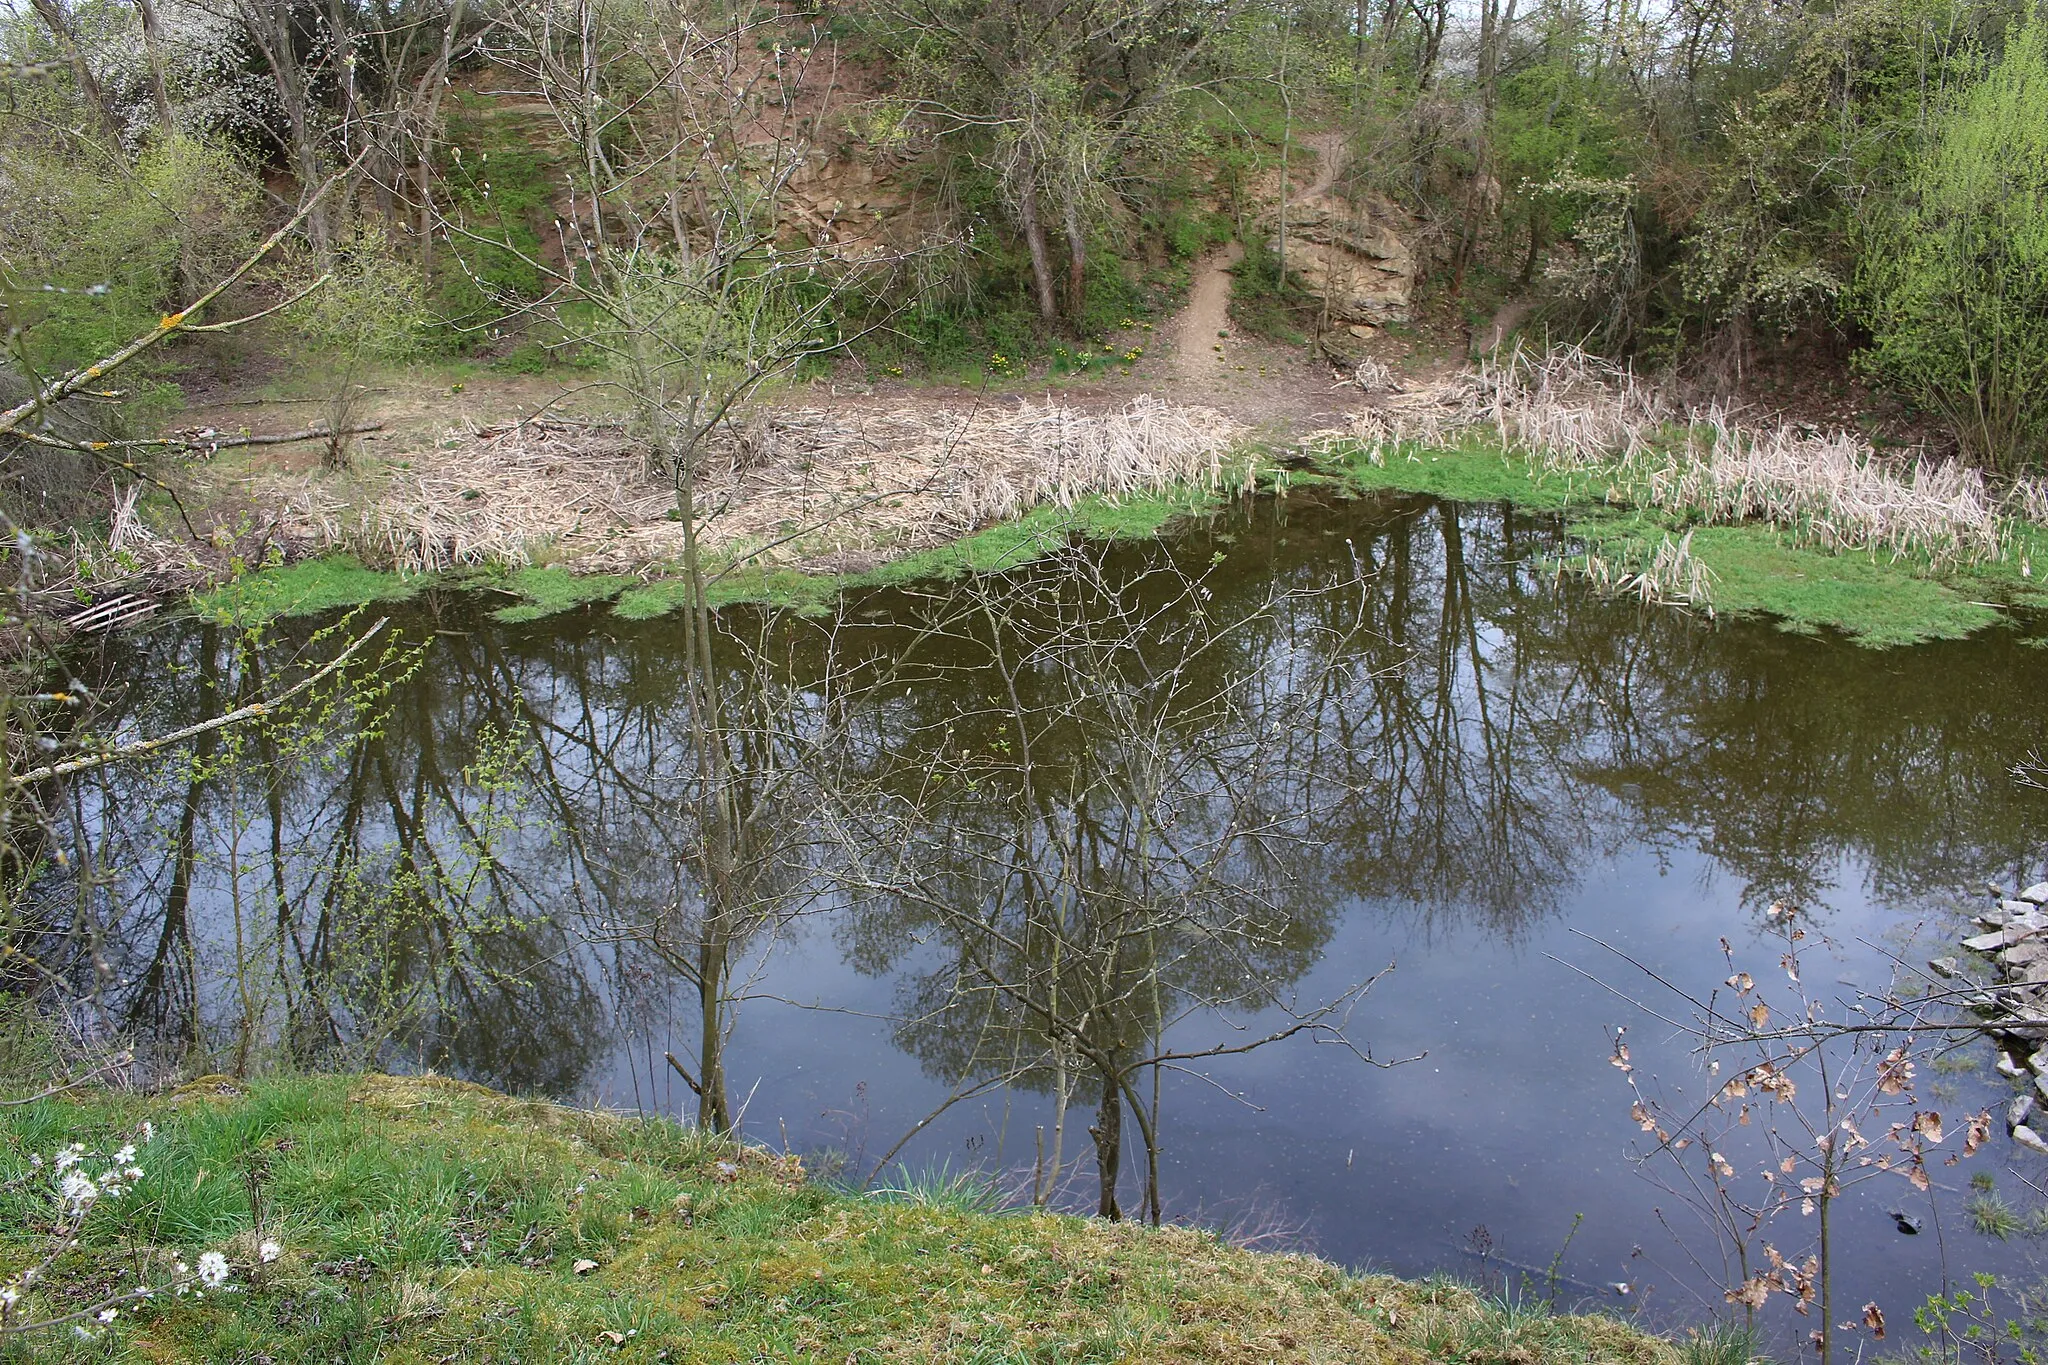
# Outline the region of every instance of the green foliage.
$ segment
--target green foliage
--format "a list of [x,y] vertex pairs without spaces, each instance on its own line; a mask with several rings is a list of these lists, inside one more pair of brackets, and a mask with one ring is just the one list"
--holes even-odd
[[1958,1365],[1965,1361],[2012,1358],[2022,1365],[2042,1365],[2042,1341],[2048,1330],[2035,1295],[2015,1291],[1995,1276],[1980,1272],[1971,1277],[1971,1285],[1948,1294],[1931,1295],[1914,1313],[1914,1325],[1930,1339],[1914,1355],[1935,1365]]
[[1002,1187],[985,1172],[971,1168],[955,1170],[948,1159],[918,1168],[898,1166],[886,1185],[870,1190],[870,1197],[918,1206],[969,1214],[992,1214],[1001,1211],[1009,1201]]
[[331,279],[290,310],[292,328],[310,344],[345,357],[349,362],[374,361],[398,362],[414,358],[424,349],[431,320],[424,281],[416,265],[402,255],[380,226],[364,223],[337,250]]
[[1645,564],[1668,537],[1691,533],[1691,553],[1712,575],[1712,605],[1719,614],[1768,616],[1792,634],[1840,633],[1854,643],[1869,648],[1902,647],[1939,639],[1958,639],[2003,620],[2000,611],[1977,600],[1989,592],[2018,598],[2018,585],[1971,570],[1937,576],[1923,558],[1886,560],[1859,554],[1834,554],[1787,544],[1781,531],[1765,524],[1687,527],[1680,518],[1650,509],[1624,510],[1627,491],[1603,476],[1575,481],[1537,470],[1524,456],[1476,442],[1445,450],[1397,446],[1376,463],[1362,450],[1339,454],[1336,468],[1353,488],[1409,491],[1463,501],[1512,503],[1533,510],[1576,513],[1570,530],[1593,552],[1624,564]]
[[1753,1326],[1731,1321],[1715,1321],[1701,1328],[1688,1331],[1678,1342],[1679,1354],[1683,1365],[1755,1365],[1759,1357],[1758,1334]]
[[598,574],[579,576],[560,566],[521,569],[508,577],[503,586],[523,599],[518,605],[503,608],[493,613],[497,620],[512,623],[535,620],[594,603],[608,601],[635,584],[636,580],[622,576]]
[[2003,1240],[2008,1239],[2022,1229],[2022,1220],[2017,1210],[1998,1193],[1987,1190],[1973,1195],[1965,1204],[1964,1211],[1972,1227],[1981,1234]]
[[373,602],[406,600],[432,584],[430,577],[407,577],[369,569],[346,555],[332,555],[280,567],[263,569],[240,576],[193,599],[194,609],[204,618],[225,624],[252,625],[282,616],[313,616],[336,608]]
[[1938,123],[1903,199],[1877,216],[1865,240],[1857,283],[1872,341],[1865,364],[1949,418],[1967,448],[1994,468],[2015,469],[2048,461],[2048,411],[2038,399],[2048,388],[2048,18],[2037,13],[2011,34],[2002,58],[1955,100]]
[[1267,241],[1262,237],[1247,243],[1243,257],[1232,270],[1232,287],[1227,311],[1231,320],[1247,333],[1291,345],[1306,344],[1316,324],[1318,301],[1291,273],[1283,275],[1279,258]]
[[444,344],[461,351],[472,351],[489,341],[489,328],[516,305],[538,298],[545,284],[535,264],[543,249],[542,229],[552,212],[549,201],[558,173],[556,160],[529,131],[516,128],[505,116],[467,110],[459,102],[449,127],[450,145],[441,160],[442,193],[448,198],[448,212],[461,229],[447,238],[447,253],[435,263],[432,304]]
[[249,252],[259,224],[260,190],[253,173],[225,148],[184,137],[155,141],[131,165],[90,160],[51,143],[0,139],[0,295],[27,362],[39,370],[61,370],[104,356],[150,327]]
[[1587,203],[1559,178],[1570,175],[1585,181],[1609,180],[1627,174],[1626,128],[1609,105],[1597,77],[1578,60],[1583,40],[1575,11],[1544,8],[1537,14],[1546,31],[1538,57],[1502,81],[1494,133],[1494,148],[1503,195],[1503,232],[1527,234],[1523,268],[1533,272],[1541,246],[1576,233]]

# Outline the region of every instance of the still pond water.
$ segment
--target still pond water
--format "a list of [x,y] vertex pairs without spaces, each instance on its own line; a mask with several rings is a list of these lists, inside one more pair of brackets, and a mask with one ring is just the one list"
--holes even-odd
[[[2007,768],[2048,741],[2048,657],[2005,634],[1885,653],[1601,599],[1544,567],[1561,533],[1503,510],[1406,498],[1324,501],[1256,502],[1161,544],[1088,549],[1085,589],[1065,590],[1075,564],[1019,572],[963,610],[961,590],[929,585],[860,593],[831,621],[777,622],[729,609],[720,627],[752,647],[756,677],[782,708],[760,723],[758,811],[783,800],[802,831],[778,846],[777,922],[739,937],[727,1011],[729,1091],[750,1138],[872,1165],[953,1093],[991,1079],[1036,1035],[988,993],[950,998],[968,962],[942,911],[1008,895],[1007,874],[1093,848],[1057,885],[1131,877],[1129,788],[1094,771],[1114,748],[1166,756],[1194,863],[1144,867],[1183,908],[1226,884],[1257,922],[1237,943],[1175,948],[1165,1043],[1125,1037],[1116,1046],[1200,1052],[1262,1036],[1393,964],[1347,1016],[1352,1051],[1308,1032],[1253,1052],[1197,1059],[1159,1078],[1160,1170],[1166,1214],[1259,1233],[1354,1266],[1457,1275],[1676,1322],[1719,1311],[1725,1262],[1691,1202],[1646,1175],[1612,1031],[1625,1025],[1639,1084],[1679,1108],[1706,1093],[1691,1039],[1643,1009],[1683,1018],[1676,990],[1710,992],[1735,965],[1782,982],[1773,904],[1799,907],[1808,991],[1840,999],[1944,950],[1987,881],[2031,881],[2048,853],[2048,795],[2016,788]],[[435,597],[392,614],[418,665],[370,712],[346,709],[79,787],[68,833],[87,877],[44,887],[51,946],[69,942],[111,1025],[234,1065],[269,1049],[438,1069],[500,1088],[690,1117],[696,1103],[663,1054],[696,1063],[701,1015],[695,990],[636,928],[692,902],[696,872],[682,807],[694,778],[679,620],[622,621],[600,609],[505,625],[488,593]],[[1893,1177],[1854,1188],[1838,1212],[1837,1304],[1878,1301],[1899,1321],[1949,1273],[2027,1268],[2035,1243],[1985,1237],[1961,1213],[1980,1170],[2022,1212],[2041,1204],[2048,1163],[2010,1150],[2001,1121],[1987,1153],[1934,1173],[1934,1203]],[[106,644],[89,668],[117,691],[131,732],[162,731],[263,693],[292,658],[333,652],[314,624],[286,623],[251,653],[224,632],[175,620]],[[1028,1182],[1053,1087],[1043,1066],[944,1109],[882,1173],[983,1170]],[[952,784],[915,819],[826,822],[841,843],[866,829],[912,860],[954,860],[917,891],[878,895],[874,848],[851,890],[778,750],[831,732],[860,803],[916,805],[920,772]],[[1954,1114],[2004,1102],[1981,1041],[1922,1064],[1920,1102]],[[1092,1209],[1094,1089],[1081,1084],[1068,1122],[1066,1204]],[[1138,1208],[1141,1153],[1127,1130],[1123,1205]],[[1017,705],[1044,721],[1028,757],[1011,744]],[[1767,1239],[1803,1255],[1812,1231],[1793,1215]],[[1081,713],[1116,688],[1139,695],[1104,722]],[[1900,1235],[1890,1208],[1932,1219],[1923,1235]],[[1216,984],[1244,966],[1270,978],[1240,990]],[[1187,631],[1199,611],[1235,632]]]

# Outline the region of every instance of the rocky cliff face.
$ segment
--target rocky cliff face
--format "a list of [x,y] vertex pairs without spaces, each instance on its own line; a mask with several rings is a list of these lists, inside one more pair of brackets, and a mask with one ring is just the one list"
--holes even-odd
[[[1354,202],[1329,189],[1289,203],[1286,213],[1284,253],[1288,270],[1323,303],[1327,321],[1325,345],[1341,347],[1346,336],[1354,339],[1369,334],[1371,328],[1408,319],[1419,263],[1402,232],[1409,227],[1406,216],[1386,201],[1370,195]],[[1269,246],[1277,251],[1281,246],[1278,214],[1266,223]]]

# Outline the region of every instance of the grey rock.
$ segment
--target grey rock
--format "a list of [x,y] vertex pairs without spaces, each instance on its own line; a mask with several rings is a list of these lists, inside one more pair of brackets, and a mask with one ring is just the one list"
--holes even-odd
[[2000,951],[1999,958],[2001,962],[2015,966],[2023,966],[2034,960],[2048,955],[2048,944],[2037,937],[2029,937]]
[[2031,1095],[2023,1093],[2015,1096],[2009,1104],[2006,1118],[2009,1130],[2024,1125],[2035,1107],[2035,1098]]
[[2035,1050],[2028,1058],[2025,1064],[2028,1070],[2036,1076],[2048,1074],[2048,1047]]
[[2013,940],[2007,937],[2008,932],[2005,928],[1996,931],[1963,940],[1962,946],[1971,951],[1983,953],[1995,952],[2009,945]]
[[1994,1069],[2001,1075],[2010,1078],[2015,1078],[2027,1074],[2026,1069],[2022,1065],[2015,1061],[2010,1053],[2000,1048]]
[[2043,1155],[2048,1155],[2048,1142],[2027,1125],[2019,1125],[2012,1130],[2011,1135],[2015,1145]]
[[2019,892],[2017,899],[2037,905],[2048,905],[2048,880],[2034,884]]
[[1928,968],[1938,976],[1948,979],[1959,979],[1963,976],[1958,959],[1952,956],[1928,960]]

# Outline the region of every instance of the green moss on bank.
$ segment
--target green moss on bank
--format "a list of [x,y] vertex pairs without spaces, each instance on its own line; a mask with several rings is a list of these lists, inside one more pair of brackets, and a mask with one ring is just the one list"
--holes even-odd
[[222,624],[250,624],[278,617],[312,615],[339,608],[379,602],[401,601],[416,595],[437,580],[431,576],[406,576],[367,568],[350,556],[337,554],[247,573],[192,599],[194,608],[204,618]]
[[577,575],[562,566],[520,569],[505,579],[504,590],[517,594],[522,600],[517,604],[493,612],[494,619],[509,623],[535,620],[590,604],[611,600],[632,587],[638,580],[619,575],[601,574]]
[[[1647,563],[1666,539],[1692,534],[1692,555],[1710,571],[1716,613],[1772,617],[1783,629],[1801,633],[1838,632],[1861,646],[1886,647],[1962,637],[2002,619],[2001,608],[2048,611],[2048,585],[2035,582],[2033,563],[2048,577],[2048,528],[2019,527],[2008,560],[1939,572],[1923,558],[1887,559],[1874,554],[1833,554],[1793,544],[1785,533],[1768,525],[1701,526],[1649,509],[1614,506],[1607,480],[1544,473],[1519,454],[1473,441],[1453,448],[1396,450],[1374,465],[1361,449],[1337,449],[1317,472],[1287,476],[1295,482],[1336,480],[1353,491],[1397,490],[1465,502],[1507,502],[1536,512],[1571,516],[1570,530],[1594,554],[1622,567]],[[1152,496],[1083,499],[1070,509],[1043,505],[1010,522],[858,572],[819,575],[788,566],[743,562],[712,570],[713,606],[752,601],[799,611],[823,611],[846,589],[951,578],[970,572],[995,572],[1034,561],[1070,538],[1119,539],[1154,537],[1180,518],[1214,511],[1225,499],[1220,493],[1188,486]],[[194,600],[202,615],[225,622],[310,614],[362,603],[397,600],[462,579],[381,573],[339,556],[252,573]],[[640,620],[668,614],[688,600],[680,580],[658,577],[645,583],[615,575],[578,576],[564,566],[520,570],[491,583],[521,600],[494,613],[503,622],[521,622],[607,600],[620,618]]]
[[[1153,1230],[1029,1212],[990,1213],[944,1191],[865,1198],[805,1182],[799,1163],[660,1121],[622,1118],[511,1099],[455,1081],[369,1077],[297,1077],[242,1085],[215,1076],[157,1098],[79,1092],[1,1111],[0,1272],[10,1277],[47,1254],[42,1229],[55,1206],[50,1159],[72,1140],[106,1152],[134,1140],[145,1176],[127,1196],[94,1208],[79,1245],[58,1257],[25,1305],[43,1319],[83,1308],[210,1249],[226,1253],[239,1288],[131,1305],[89,1342],[63,1328],[14,1341],[0,1356],[53,1360],[726,1361],[1260,1361],[1677,1364],[1676,1350],[1619,1322],[1495,1304],[1457,1286],[1352,1276],[1311,1258],[1244,1252],[1194,1229]],[[284,1248],[272,1263],[258,1255],[266,1239]]]
[[2048,599],[2019,568],[2034,555],[2048,554],[2048,531],[2024,526],[2017,531],[2011,560],[1940,573],[1923,557],[1886,558],[1868,553],[1830,553],[1793,544],[1784,532],[1770,525],[1703,526],[1650,509],[1610,506],[1611,483],[1603,479],[1573,478],[1542,472],[1521,454],[1476,442],[1445,450],[1396,450],[1374,465],[1361,449],[1337,452],[1331,465],[1354,490],[1392,489],[1469,502],[1506,502],[1535,511],[1576,515],[1568,529],[1594,554],[1626,567],[1646,564],[1666,539],[1692,534],[1691,554],[1710,571],[1713,610],[1731,616],[1769,616],[1784,630],[1809,634],[1835,630],[1859,645],[1878,648],[1960,638],[2002,620],[2001,605],[2040,610]]

